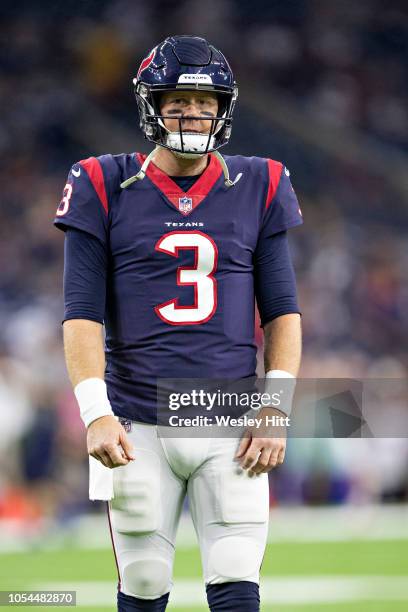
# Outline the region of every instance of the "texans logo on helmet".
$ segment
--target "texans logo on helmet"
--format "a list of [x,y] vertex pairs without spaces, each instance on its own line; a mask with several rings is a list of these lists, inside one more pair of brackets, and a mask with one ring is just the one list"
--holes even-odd
[[156,52],[156,48],[158,47],[155,47],[147,57],[143,59],[143,60],[139,68],[137,75],[137,79],[138,79],[141,73],[151,64],[154,59]]

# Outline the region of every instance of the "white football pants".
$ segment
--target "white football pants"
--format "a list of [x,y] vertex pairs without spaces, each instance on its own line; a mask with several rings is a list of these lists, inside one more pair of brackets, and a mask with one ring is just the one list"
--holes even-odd
[[269,490],[267,473],[250,478],[233,459],[239,441],[235,438],[158,438],[156,426],[132,421],[129,436],[135,448],[135,460],[127,465],[114,469],[114,499],[108,504],[112,537],[118,568],[120,590],[125,594],[145,599],[155,599],[171,590],[176,533],[184,500],[187,492],[192,516],[200,547],[205,583],[210,584],[244,580],[259,583],[259,572],[266,544],[269,512]]

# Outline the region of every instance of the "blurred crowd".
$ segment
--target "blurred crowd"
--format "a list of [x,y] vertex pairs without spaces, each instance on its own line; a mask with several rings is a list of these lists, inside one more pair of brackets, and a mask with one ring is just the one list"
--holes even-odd
[[[29,519],[32,526],[50,516],[64,520],[88,509],[85,436],[65,370],[61,343],[63,235],[51,226],[69,167],[78,159],[107,152],[149,149],[139,135],[137,113],[129,85],[142,57],[168,34],[195,33],[205,36],[227,54],[242,89],[248,74],[284,105],[288,100],[303,122],[317,122],[323,135],[330,126],[345,129],[377,147],[386,162],[391,152],[404,157],[408,151],[408,115],[406,69],[408,57],[408,14],[402,1],[363,0],[357,3],[310,1],[284,2],[225,0],[169,0],[53,1],[12,3],[6,0],[1,5],[0,100],[3,111],[0,132],[1,223],[0,230],[0,408],[2,432],[0,439],[0,518]],[[408,201],[392,181],[352,159],[346,161],[304,143],[301,138],[262,118],[247,98],[245,106],[238,106],[232,140],[226,152],[275,157],[290,167],[305,219],[304,227],[292,231],[291,240],[303,315],[304,353],[301,375],[307,377],[406,378],[408,369],[408,252],[406,248]],[[330,503],[393,500],[408,501],[408,461],[407,440],[291,441],[286,464],[272,478],[271,503]],[[261,347],[262,335],[258,327],[255,334]]]

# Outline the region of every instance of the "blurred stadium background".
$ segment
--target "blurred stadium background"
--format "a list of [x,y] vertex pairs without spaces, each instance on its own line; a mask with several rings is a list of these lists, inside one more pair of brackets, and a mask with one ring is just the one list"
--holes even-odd
[[[322,0],[157,0],[1,1],[0,97],[2,110],[0,129],[1,220],[0,227],[0,589],[70,587],[77,591],[81,610],[114,609],[115,568],[106,530],[105,508],[87,501],[87,462],[85,436],[65,371],[61,341],[63,237],[51,224],[69,168],[74,161],[105,152],[148,150],[139,133],[136,105],[131,92],[131,79],[141,59],[152,46],[169,34],[195,33],[224,49],[241,87],[232,140],[226,152],[273,157],[288,165],[304,212],[305,226],[291,233],[303,317],[304,351],[302,377],[407,378],[408,364],[408,106],[407,101],[408,7],[403,0],[326,1]],[[337,440],[295,440],[290,441],[285,465],[271,475],[271,537],[263,565],[264,611],[408,610],[408,443],[406,439]],[[199,558],[194,536],[186,514],[180,532],[172,610],[204,611]]]

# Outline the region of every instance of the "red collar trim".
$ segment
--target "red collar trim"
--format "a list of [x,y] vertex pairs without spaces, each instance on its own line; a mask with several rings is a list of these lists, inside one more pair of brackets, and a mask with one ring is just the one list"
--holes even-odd
[[[182,214],[186,216],[192,212],[204,199],[212,189],[222,173],[222,168],[217,158],[210,153],[210,162],[200,177],[186,193],[166,174],[155,165],[154,162],[150,162],[146,172],[147,176],[177,210]],[[141,166],[146,158],[145,154],[136,153],[137,159]],[[184,203],[179,201],[184,199]]]

